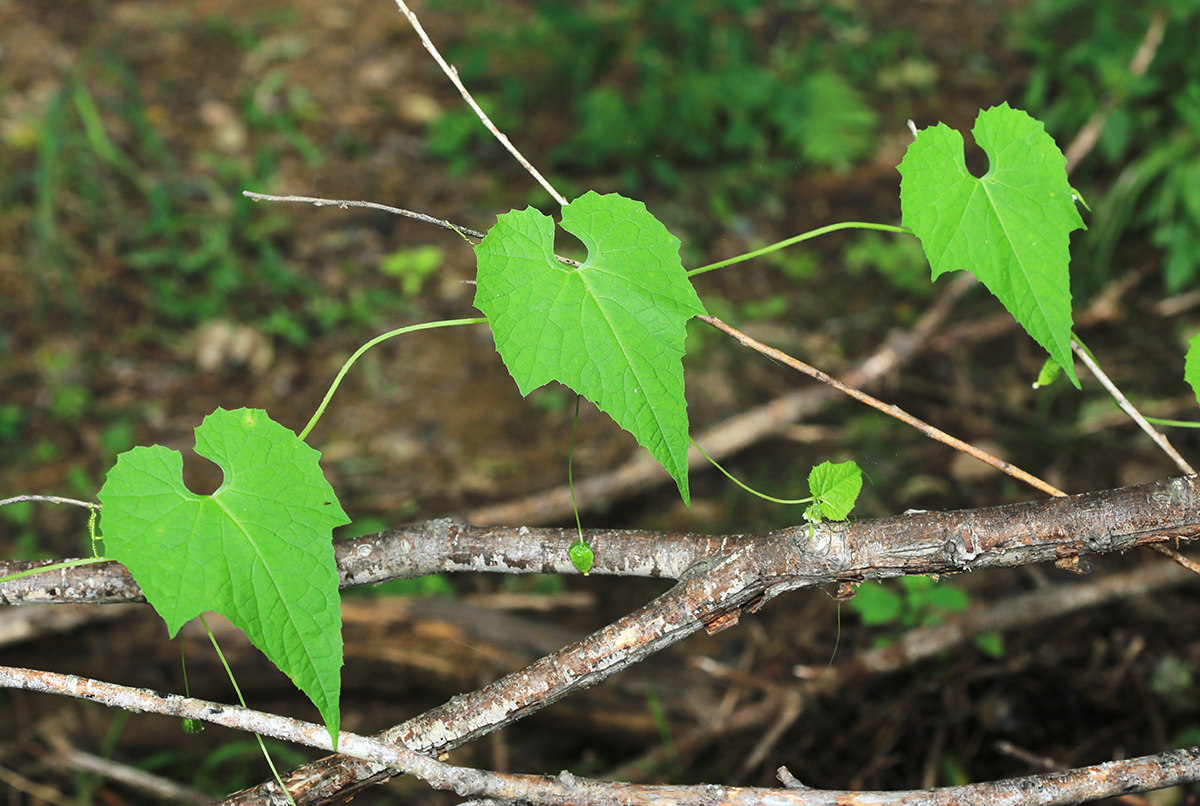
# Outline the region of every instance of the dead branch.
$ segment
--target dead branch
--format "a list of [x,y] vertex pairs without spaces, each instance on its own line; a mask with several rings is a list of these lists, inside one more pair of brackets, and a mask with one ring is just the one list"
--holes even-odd
[[[800,788],[776,789],[715,786],[653,786],[586,780],[564,772],[554,777],[490,773],[441,763],[402,747],[343,731],[338,737],[341,751],[417,775],[435,788],[455,790],[456,794],[543,806],[648,806],[652,804],[701,802],[715,806],[759,806],[767,802],[788,806],[815,806],[819,804],[905,804],[909,806],[947,806],[965,803],[1031,806],[1067,805],[1108,796],[1154,790],[1200,780],[1200,747],[1165,752],[1124,761],[1114,761],[1078,769],[988,783],[929,790],[897,792],[843,792]],[[332,746],[324,726],[218,703],[157,693],[69,675],[0,667],[0,686],[65,695],[135,711],[148,711],[199,720],[327,750]]]
[[[530,666],[381,734],[380,738],[426,752],[444,752],[515,721],[575,691],[594,684],[704,627],[710,634],[737,624],[742,612],[754,612],[781,592],[836,582],[850,584],[871,577],[888,577],[911,573],[954,573],[988,567],[1006,567],[1071,558],[1101,551],[1117,551],[1164,540],[1192,540],[1200,536],[1200,480],[1188,477],[1117,490],[970,511],[905,515],[854,524],[822,525],[810,533],[806,526],[751,537],[729,538],[719,553],[690,570],[678,585],[640,610]],[[292,795],[302,804],[324,803],[347,796],[367,785],[383,782],[394,774],[382,765],[333,755],[294,770],[284,781],[303,787]],[[245,806],[269,802],[270,785],[230,796],[224,803]],[[609,550],[603,542],[592,543],[597,560]]]
[[[807,524],[760,535],[710,536],[630,530],[584,530],[596,558],[592,573],[679,579],[699,563],[712,562],[752,546],[788,545],[762,571],[806,577],[806,585],[910,574],[953,573],[994,564],[1012,566],[1190,538],[1198,517],[1182,503],[1195,498],[1196,476],[1188,477],[1033,503],[944,512],[918,513],[851,524],[829,524],[817,528],[810,544]],[[567,554],[578,533],[563,529],[474,527],[441,519],[336,543],[335,550],[342,588],[440,572],[481,571],[508,573],[576,573]],[[122,565],[114,562],[60,569],[0,583],[0,604],[65,603],[104,603],[144,601],[140,589]],[[38,567],[55,561],[0,562],[0,576]],[[811,549],[828,538],[831,556],[823,559]],[[1016,529],[1023,544],[1019,557],[1008,530]],[[998,546],[1008,547],[1003,559],[989,553]]]

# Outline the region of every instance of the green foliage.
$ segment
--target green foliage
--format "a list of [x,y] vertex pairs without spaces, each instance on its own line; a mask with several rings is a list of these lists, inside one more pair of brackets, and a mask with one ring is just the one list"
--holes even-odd
[[991,167],[982,179],[972,176],[965,167],[962,135],[941,124],[922,131],[900,164],[903,220],[921,240],[936,279],[948,270],[969,269],[993,292],[1030,335],[1062,366],[1074,385],[1080,386],[1071,361],[1071,299],[1068,269],[1070,232],[1084,227],[1064,171],[1065,158],[1045,132],[1042,124],[1020,111],[1004,105],[980,112],[972,134],[991,160]]
[[876,584],[863,584],[849,603],[867,626],[887,626],[896,625],[909,628],[928,623],[935,623],[946,612],[956,612],[965,609],[968,604],[967,596],[959,589],[949,585],[938,585],[928,577],[901,577],[899,590]]
[[194,495],[182,482],[182,455],[160,446],[137,448],[119,457],[99,495],[103,505],[102,525],[107,553],[129,568],[173,637],[184,623],[209,609],[222,614],[243,631],[318,707],[336,745],[342,652],[338,579],[331,540],[332,528],[349,521],[320,470],[318,453],[257,409],[231,411],[218,409],[196,429],[196,453],[220,465],[226,480],[212,496]]
[[[867,583],[860,586],[848,604],[860,617],[864,625],[870,627],[890,627],[893,634],[941,623],[947,615],[963,612],[970,606],[970,598],[966,592],[953,584],[940,582],[934,578],[921,576],[905,576],[898,579],[898,585]],[[1003,637],[996,633],[985,633],[976,637],[974,643],[978,649],[994,659],[1004,655]],[[892,637],[884,636],[878,643],[883,646],[889,644]]]
[[588,259],[579,267],[563,264],[554,257],[554,221],[531,208],[503,214],[476,250],[479,264],[475,305],[488,317],[499,352],[523,395],[555,379],[589,399],[635,437],[674,476],[685,503],[689,500],[687,473],[687,419],[682,370],[686,320],[705,311],[678,260],[679,241],[646,211],[644,204],[613,195],[603,196],[590,192],[563,208],[562,228],[578,237],[588,249]]
[[1185,357],[1185,380],[1192,388],[1197,397],[1198,402],[1200,402],[1200,334],[1197,334],[1191,341]]
[[[1044,119],[1048,131],[1058,137],[1072,137],[1098,109],[1110,110],[1097,144],[1075,173],[1075,184],[1096,188],[1096,212],[1090,232],[1079,242],[1079,263],[1088,270],[1077,278],[1077,293],[1095,293],[1110,275],[1120,246],[1150,240],[1164,251],[1163,285],[1172,294],[1200,282],[1200,129],[1200,62],[1195,57],[1196,30],[1200,22],[1200,5],[1191,0],[1175,0],[1165,3],[1097,3],[1086,0],[1037,0],[1024,12],[1020,45],[1034,57],[1024,104]],[[1167,16],[1163,37],[1144,75],[1135,77],[1128,68],[1153,17],[1161,9]]]
[[[277,241],[291,217],[241,196],[241,189],[272,186],[282,160],[297,155],[311,166],[319,165],[325,156],[299,129],[321,112],[302,89],[287,84],[285,71],[273,68],[241,96],[240,106],[224,108],[225,121],[214,127],[214,149],[200,152],[192,165],[181,164],[161,124],[162,106],[144,98],[139,78],[114,44],[90,50],[46,101],[44,113],[17,132],[8,132],[0,153],[0,217],[14,217],[9,205],[32,203],[34,214],[29,226],[28,282],[49,298],[51,287],[64,289],[59,300],[75,316],[114,316],[76,289],[93,285],[88,275],[96,265],[118,266],[132,275],[106,279],[106,288],[143,287],[147,292],[133,300],[123,293],[117,303],[145,305],[151,316],[124,314],[121,319],[177,328],[219,318],[255,323],[260,329],[299,345],[339,325],[376,320],[380,312],[394,307],[400,295],[356,281],[335,295],[290,266]],[[258,48],[257,35],[234,36],[240,48]]]
[[825,461],[811,470],[808,481],[813,502],[805,511],[804,517],[811,522],[818,523],[827,518],[836,521],[844,520],[853,508],[862,487],[862,471],[854,461],[835,463]]
[[405,597],[422,599],[436,597],[453,598],[457,597],[457,590],[446,576],[439,574],[433,574],[418,577],[394,579],[376,585],[359,587],[347,592],[348,595],[364,598]]
[[440,268],[444,255],[444,250],[439,247],[431,245],[424,245],[419,247],[402,249],[383,258],[380,268],[384,274],[399,279],[401,283],[401,291],[404,297],[409,298],[415,297],[420,293],[426,279]]
[[867,232],[843,251],[843,260],[851,276],[859,276],[871,269],[875,270],[897,289],[923,297],[931,296],[934,290],[928,279],[928,263],[919,241],[905,237],[885,237],[875,232]]
[[[803,10],[771,0],[632,0],[618,4],[603,2],[564,3],[540,0],[523,14],[497,13],[495,7],[466,0],[442,0],[441,4],[462,13],[487,31],[450,55],[466,82],[505,108],[528,113],[551,98],[567,110],[576,125],[549,157],[556,168],[619,170],[631,189],[647,180],[676,185],[680,167],[766,160],[786,171],[798,160],[822,167],[845,168],[871,149],[877,115],[860,88],[875,75],[879,59],[895,37],[880,37],[867,48],[851,46],[847,32],[859,23],[832,3],[817,3]],[[454,142],[460,155],[468,137],[487,138],[468,109],[449,113],[430,134],[436,148]]]

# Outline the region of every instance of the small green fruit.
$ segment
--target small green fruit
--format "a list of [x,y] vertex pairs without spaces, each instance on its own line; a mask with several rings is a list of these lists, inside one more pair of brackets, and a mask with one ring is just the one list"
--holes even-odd
[[593,552],[589,546],[580,539],[570,546],[569,551],[570,558],[575,568],[585,575],[589,574],[594,562],[594,557]]

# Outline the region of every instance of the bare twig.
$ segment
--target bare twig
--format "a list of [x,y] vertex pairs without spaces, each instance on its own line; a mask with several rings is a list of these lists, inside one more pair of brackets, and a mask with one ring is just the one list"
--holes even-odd
[[[374,209],[411,218],[455,232],[465,238],[474,238],[480,241],[486,237],[486,233],[459,225],[424,214],[372,202],[349,200],[339,200],[316,197],[290,196],[281,196],[243,191],[243,195],[251,199],[265,201],[310,203],[316,206],[337,206],[342,209],[354,207]],[[579,261],[555,254],[555,259],[564,264],[576,267],[582,266]]]
[[79,802],[50,787],[28,779],[16,772],[0,765],[0,783],[4,783],[15,792],[22,792],[36,798],[58,806],[79,806]]
[[1164,544],[1155,544],[1149,547],[1149,548],[1167,557],[1181,567],[1186,569],[1195,575],[1200,575],[1200,565],[1184,555]]
[[100,510],[100,504],[83,501],[76,499],[55,496],[37,495],[21,495],[0,500],[0,506],[23,502],[42,502],[47,503],[72,505],[87,508],[93,510]]
[[1183,472],[1190,475],[1197,473],[1192,467],[1173,447],[1166,436],[1153,427],[1129,401],[1086,350],[1073,338],[1072,347],[1074,352],[1115,400],[1120,408],[1134,421]]
[[291,195],[281,196],[244,191],[242,195],[257,201],[290,202],[310,203],[316,206],[336,206],[342,209],[353,208],[366,208],[378,210],[410,218],[480,240],[485,237],[485,233],[424,214],[373,202],[352,200],[339,200]]
[[[442,519],[335,543],[335,555],[343,588],[444,571],[496,571],[508,573],[576,573],[567,553],[578,534],[573,530],[465,526]],[[803,538],[800,544],[761,569],[807,575],[806,584],[824,584],[842,578],[845,568],[832,568],[804,551],[809,542],[805,525],[757,535],[714,536],[629,530],[584,530],[596,558],[592,573],[683,579],[705,562],[726,556],[763,541]],[[1084,504],[1058,501],[1059,510],[1030,510],[1020,530],[1029,547],[1051,552],[1041,559],[1055,559],[1056,547],[1069,554],[1067,547],[1083,541],[1092,552],[1127,548],[1131,543],[1079,535],[1084,522],[1078,518],[1100,513],[1110,520],[1112,535],[1118,535],[1127,518],[1140,518],[1143,527],[1136,542],[1146,545],[1190,536],[1157,529],[1156,525],[1170,523],[1190,528],[1200,514],[1178,510],[1200,480],[1193,477],[1085,494],[1091,512],[1080,513],[1075,520],[1059,521]],[[1010,513],[1009,505],[971,510],[925,513],[856,522],[838,527],[855,541],[854,575],[954,572],[962,566],[932,566],[926,561],[951,545],[961,545],[964,556],[978,557],[979,539]],[[104,603],[145,601],[141,591],[122,564],[110,562],[69,568],[0,583],[0,604],[63,603],[73,602]],[[0,573],[22,570],[50,561],[15,562],[0,563]],[[888,552],[872,555],[864,545],[873,541]],[[1028,560],[1014,555],[1012,565]]]
[[488,129],[499,141],[520,163],[525,169],[559,204],[564,206],[568,203],[529,162],[494,124],[479,106],[467,90],[458,75],[456,69],[446,63],[424,30],[416,16],[402,0],[396,0],[398,7],[407,18],[421,39],[422,43],[476,114]]
[[[565,772],[553,777],[491,773],[444,764],[397,745],[342,731],[339,736],[339,749],[360,758],[402,769],[441,789],[453,789],[459,796],[517,800],[537,806],[649,806],[656,803],[705,803],[714,806],[759,806],[768,801],[786,806],[812,806],[834,802],[846,804],[908,804],[912,806],[947,806],[964,803],[1013,803],[1025,806],[1062,806],[1112,795],[1155,790],[1200,780],[1200,748],[1189,748],[1067,771],[988,783],[913,792],[857,792],[712,786],[652,786],[586,780]],[[147,711],[208,722],[319,748],[332,748],[324,726],[218,703],[159,693],[68,675],[0,666],[0,686],[64,695],[134,711]]]
[[895,405],[886,403],[854,387],[837,380],[823,372],[781,351],[763,344],[732,327],[715,317],[705,315],[697,318],[732,336],[742,344],[770,358],[808,375],[847,395],[905,423],[929,436],[971,456],[1050,495],[1065,496],[1064,492],[1023,470],[953,436],[909,414]]
[[212,802],[212,797],[204,793],[171,780],[139,769],[69,747],[57,748],[61,765],[69,769],[76,769],[99,775],[151,796],[168,799],[172,803],[182,804],[189,803],[201,806]]

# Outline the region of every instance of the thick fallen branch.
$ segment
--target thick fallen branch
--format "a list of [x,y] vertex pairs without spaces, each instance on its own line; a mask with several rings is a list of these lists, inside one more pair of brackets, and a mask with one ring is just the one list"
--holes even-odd
[[[584,530],[596,557],[592,574],[680,579],[688,570],[752,546],[757,553],[767,546],[779,547],[761,573],[806,578],[805,586],[908,574],[953,573],[983,567],[1012,566],[1190,538],[1197,527],[1197,477],[1189,476],[1148,484],[1022,504],[943,512],[924,512],[847,524],[827,524],[816,528],[811,543],[807,524],[760,535],[711,536],[631,530]],[[342,588],[440,572],[479,571],[510,573],[576,573],[567,552],[578,533],[566,529],[473,527],[442,519],[335,543]],[[120,563],[76,566],[0,583],[0,604],[67,603],[105,603],[145,601],[140,589]],[[0,562],[0,576],[46,565],[55,561]]]
[[[445,751],[521,718],[581,688],[589,686],[702,628],[712,633],[736,624],[742,610],[753,612],[776,595],[793,589],[910,574],[952,573],[989,567],[1010,567],[1200,537],[1200,484],[1194,476],[1138,486],[1006,506],[941,513],[919,513],[857,523],[791,528],[756,536],[710,537],[613,532],[594,532],[589,536],[598,566],[610,572],[682,578],[680,584],[637,612],[535,664],[383,734],[384,739],[429,752]],[[409,567],[411,556],[443,557],[439,570],[454,567],[530,572],[570,570],[566,550],[574,535],[558,530],[491,530],[436,521],[413,530],[396,530],[351,542],[341,553],[344,579],[378,581],[397,566]],[[285,780],[304,784],[298,803],[322,802],[392,775],[387,766],[334,756],[300,768]],[[72,575],[85,575],[97,566],[82,566],[50,573],[41,597],[26,594],[24,601],[53,599],[73,590],[87,601],[96,587],[83,576],[71,585]],[[0,597],[12,602],[9,586],[40,579],[34,576],[0,586]],[[234,803],[262,803],[265,791],[230,800]]]
[[[1130,548],[1159,541],[1200,539],[1200,485],[1193,476],[1097,493],[960,512],[915,514],[859,523],[820,527],[810,536],[806,526],[757,536],[722,538],[720,553],[694,566],[680,584],[640,610],[586,638],[523,669],[381,734],[380,738],[426,752],[441,753],[509,724],[579,689],[589,686],[702,628],[712,633],[736,624],[742,611],[753,612],[779,593],[800,588],[916,573],[952,573],[989,567],[1008,567]],[[395,773],[380,764],[333,755],[297,769],[284,777],[298,804],[326,803],[387,779]],[[275,784],[266,784],[230,797],[223,803],[247,805],[278,802]],[[598,561],[612,549],[599,541],[592,544]]]
[[[788,789],[715,786],[651,786],[580,779],[565,772],[555,777],[490,773],[441,763],[405,748],[343,731],[339,736],[340,751],[416,775],[438,789],[451,789],[461,797],[478,797],[543,806],[646,806],[675,803],[703,803],[709,806],[815,806],[829,804],[907,804],[911,806],[948,806],[969,803],[991,806],[1052,806],[1163,788],[1200,780],[1200,746],[1066,771],[995,782],[931,790],[890,792],[857,792],[818,790],[804,787],[787,774]],[[0,667],[0,686],[71,696],[133,711],[147,711],[208,722],[318,748],[331,749],[328,734],[321,725],[217,703],[121,686],[71,675]]]

